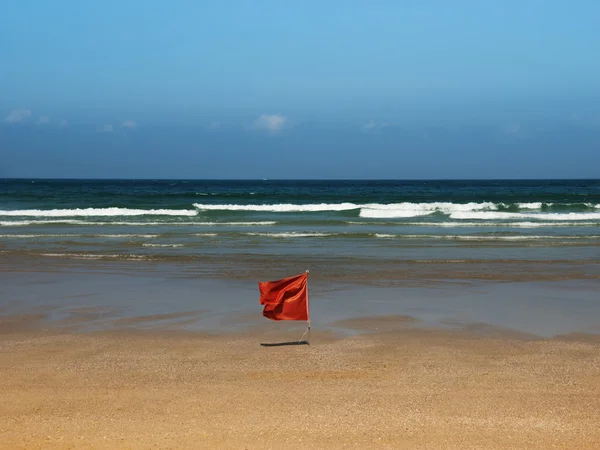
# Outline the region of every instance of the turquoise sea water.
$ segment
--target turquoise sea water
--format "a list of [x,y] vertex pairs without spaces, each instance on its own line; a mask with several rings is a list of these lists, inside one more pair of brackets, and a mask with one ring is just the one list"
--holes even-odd
[[0,180],[0,251],[6,255],[35,255],[61,258],[147,260],[194,260],[213,255],[227,255],[247,258],[253,255],[288,255],[409,261],[502,260],[511,259],[600,261],[600,180],[470,181],[286,181],[268,180],[246,181],[138,180]]

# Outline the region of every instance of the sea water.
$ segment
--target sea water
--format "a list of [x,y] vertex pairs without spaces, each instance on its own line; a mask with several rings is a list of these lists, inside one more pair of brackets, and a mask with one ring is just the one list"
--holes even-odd
[[285,255],[418,261],[431,260],[500,259],[567,260],[598,261],[600,257],[600,180],[460,181],[305,181],[249,180],[227,181],[165,180],[20,180],[0,180],[0,251],[7,255],[22,254],[59,258],[187,261],[214,255],[244,256],[259,255]]

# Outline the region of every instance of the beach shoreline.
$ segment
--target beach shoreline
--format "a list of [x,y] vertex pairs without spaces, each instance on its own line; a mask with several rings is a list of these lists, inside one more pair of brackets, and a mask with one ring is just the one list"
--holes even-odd
[[[204,330],[220,332],[240,331],[264,324],[258,303],[257,282],[301,272],[299,262],[282,268],[278,261],[222,260],[229,267],[216,273],[208,271],[203,265],[123,261],[78,260],[30,257],[19,259],[3,259],[0,265],[0,313],[9,316],[27,316],[45,326],[80,331],[117,330],[121,328]],[[500,274],[489,266],[455,262],[414,265],[409,276],[388,265],[387,272],[364,268],[363,273],[350,271],[340,278],[341,267],[322,267],[310,263],[311,313],[314,327],[336,332],[357,332],[353,328],[344,326],[344,321],[367,317],[394,316],[412,316],[419,327],[466,329],[475,325],[509,330],[544,338],[578,332],[600,334],[600,303],[595,300],[600,284],[595,264],[576,263],[578,274],[552,263],[535,264],[517,261],[504,264],[506,271]],[[488,275],[479,278],[472,269]],[[444,270],[436,271],[443,264]]]

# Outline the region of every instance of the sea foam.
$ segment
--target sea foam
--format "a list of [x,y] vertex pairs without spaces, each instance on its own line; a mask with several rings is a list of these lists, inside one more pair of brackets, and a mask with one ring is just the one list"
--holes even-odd
[[77,208],[75,209],[25,209],[10,211],[12,210],[0,210],[0,216],[25,217],[90,217],[113,216],[195,216],[198,212],[194,210],[176,209],[140,209],[118,208]]
[[487,211],[497,209],[497,205],[490,202],[474,203],[474,202],[463,204],[446,202],[416,203],[404,202],[406,203],[386,204],[367,204],[362,207],[359,216],[365,218],[406,218],[424,216],[439,212],[446,214],[450,214],[454,212]]
[[13,220],[11,221],[0,221],[0,226],[24,226],[35,225],[58,224],[69,224],[67,225],[75,224],[73,225],[87,224],[87,222],[80,220]]
[[518,208],[521,209],[541,209],[544,205],[548,206],[552,206],[552,203],[533,202],[530,202],[526,203],[517,203]]
[[313,237],[325,237],[333,235],[330,233],[306,232],[288,232],[270,233],[252,232],[244,233],[248,236],[273,237],[271,238],[290,238]]
[[453,240],[462,241],[460,240],[471,241],[526,241],[531,240],[535,241],[544,240],[549,240],[553,241],[560,240],[568,241],[575,240],[598,239],[600,236],[594,235],[575,236],[567,235],[554,236],[540,235],[518,235],[514,236],[498,235],[436,235],[414,234],[410,235],[402,234],[381,234],[377,233],[373,236],[380,238],[417,239]]
[[203,204],[195,203],[194,206],[198,209],[204,211],[243,211],[266,212],[308,212],[331,211],[341,211],[359,209],[361,206],[353,203],[346,203],[328,204],[324,203],[318,204],[262,204],[258,205],[226,204]]
[[168,244],[150,243],[145,243],[141,245],[144,247],[148,247],[167,248],[179,248],[184,247],[184,244]]
[[0,221],[0,226],[11,226],[50,225],[62,224],[63,225],[77,225],[100,226],[114,225],[117,226],[121,225],[130,226],[205,226],[209,227],[218,226],[238,226],[242,227],[263,226],[267,226],[276,225],[276,221],[233,222],[198,222],[194,221],[178,222],[171,222],[165,221],[161,222],[155,221],[142,222],[118,221],[102,221],[67,219],[62,220],[22,220]]
[[194,203],[195,207],[202,211],[242,211],[265,212],[315,212],[360,210],[361,217],[385,218],[396,217],[412,217],[430,214],[439,211],[447,213],[455,211],[467,211],[496,210],[497,206],[490,202],[464,204],[445,202],[423,203],[412,203],[406,202],[402,203],[381,204],[375,203],[366,204],[346,203],[329,204],[325,203],[315,204],[262,204],[258,205],[248,204],[206,204]]
[[118,239],[129,238],[156,238],[160,235],[150,234],[0,234],[0,238],[71,238],[114,238]]
[[600,213],[522,213],[500,212],[455,212],[450,214],[450,219],[469,220],[499,220],[522,219],[532,219],[556,221],[572,221],[595,220],[600,220]]

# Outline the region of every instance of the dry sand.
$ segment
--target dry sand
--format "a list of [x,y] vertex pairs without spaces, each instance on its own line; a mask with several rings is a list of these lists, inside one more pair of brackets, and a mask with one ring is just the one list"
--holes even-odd
[[340,448],[585,448],[600,449],[600,342],[584,335],[547,340],[500,334],[415,329],[403,326],[411,321],[399,317],[397,328],[392,318],[352,322],[353,327],[379,331],[345,338],[314,332],[311,346],[260,347],[259,342],[287,341],[298,334],[267,334],[260,332],[214,336],[199,333],[157,332],[80,333],[6,328],[0,339],[0,448],[211,448],[253,449]]

